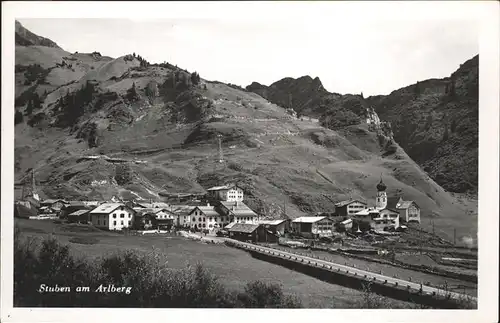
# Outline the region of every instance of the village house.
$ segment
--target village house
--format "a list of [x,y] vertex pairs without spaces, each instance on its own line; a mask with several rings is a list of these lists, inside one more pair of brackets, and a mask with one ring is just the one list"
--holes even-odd
[[190,212],[193,210],[194,206],[186,205],[169,205],[171,206],[167,209],[173,214],[174,218],[173,221],[173,225],[179,227],[191,227],[191,221]]
[[68,215],[79,210],[90,210],[93,208],[88,206],[83,202],[75,201],[71,201],[67,203],[69,204],[65,204],[58,213],[59,218],[63,219],[68,217]]
[[214,187],[207,189],[207,198],[213,200],[232,202],[242,202],[244,198],[243,190],[239,187],[235,185],[227,185],[221,186]]
[[291,220],[283,219],[279,219],[277,220],[259,220],[258,223],[259,224],[263,225],[266,229],[272,232],[281,236],[283,236],[288,229],[290,221]]
[[210,229],[208,230],[218,229],[223,227],[229,223],[229,216],[220,214],[215,207],[209,204],[205,206],[197,206],[188,214],[191,218],[191,222],[190,226],[193,228],[202,229]]
[[52,210],[49,212],[54,213],[58,213],[64,206],[68,204],[68,202],[62,199],[47,199],[40,202],[40,210]]
[[321,236],[332,236],[334,231],[334,222],[327,217],[307,217],[300,217],[292,221],[291,226],[292,231],[303,236],[311,238]]
[[348,231],[352,229],[353,224],[353,220],[349,218],[335,224],[337,231],[342,232]]
[[420,208],[415,202],[410,200],[406,201],[401,197],[392,197],[388,199],[388,207],[392,208],[399,212],[400,221],[408,223],[409,222],[416,222],[420,223]]
[[259,242],[266,242],[273,243],[277,241],[278,237],[271,232],[265,229],[263,225],[255,224],[234,223],[228,230],[230,238],[237,240],[244,241],[249,241],[254,243]]
[[75,211],[67,215],[67,219],[69,222],[86,224],[90,222],[90,210],[86,209],[81,209],[76,211]]
[[29,196],[25,198],[25,199],[17,201],[16,204],[22,205],[24,207],[28,209],[33,209],[37,214],[40,207],[41,206],[39,200],[31,196]]
[[144,230],[155,229],[159,226],[158,225],[155,215],[151,213],[145,212],[147,213],[137,213],[135,214],[132,227],[137,230]]
[[91,222],[94,226],[110,230],[120,230],[131,227],[134,219],[135,211],[122,203],[105,203],[90,212]]
[[253,224],[257,223],[259,216],[245,204],[242,202],[236,201],[232,202],[228,201],[221,201],[218,206],[219,213],[223,216],[230,218],[228,222],[244,223]]
[[133,209],[136,213],[137,214],[141,214],[150,213],[154,215],[156,219],[161,220],[171,219],[173,220],[176,216],[174,213],[165,208],[150,208],[134,207]]
[[352,215],[362,210],[367,208],[367,203],[358,200],[350,199],[351,200],[347,200],[339,202],[335,204],[335,210],[336,216],[343,217],[347,217]]
[[30,217],[34,217],[38,215],[38,210],[34,207],[26,207],[25,204],[21,203],[15,203],[14,206],[14,216],[18,218],[22,218],[29,219]]

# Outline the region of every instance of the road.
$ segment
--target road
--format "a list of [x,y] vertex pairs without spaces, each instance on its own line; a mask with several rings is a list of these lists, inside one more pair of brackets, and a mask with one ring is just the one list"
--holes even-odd
[[371,272],[353,267],[327,261],[306,256],[300,255],[271,248],[259,246],[231,239],[224,239],[227,241],[242,246],[248,250],[254,250],[284,258],[296,260],[300,262],[310,262],[312,266],[315,264],[323,266],[332,270],[336,270],[342,273],[348,273],[362,277],[366,280],[372,282],[377,281],[392,285],[405,287],[409,286],[411,289],[418,290],[422,289],[422,292],[431,295],[434,293],[437,295],[449,295],[452,299],[463,300],[468,299],[477,303],[477,298],[468,295],[447,291],[433,287],[424,285],[417,283],[391,277]]

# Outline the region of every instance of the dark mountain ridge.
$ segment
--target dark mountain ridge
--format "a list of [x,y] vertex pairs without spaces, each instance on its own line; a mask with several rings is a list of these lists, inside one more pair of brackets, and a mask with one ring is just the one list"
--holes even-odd
[[29,29],[24,28],[20,22],[16,21],[15,24],[15,44],[23,46],[40,46],[51,47],[61,49],[56,43],[51,40],[37,35],[28,30]]
[[367,111],[374,110],[382,122],[386,122],[394,135],[394,140],[435,180],[447,190],[459,193],[477,193],[478,180],[478,68],[479,59],[478,55],[460,66],[451,76],[446,78],[425,80],[394,91],[387,95],[371,96],[367,98],[360,95],[330,93],[324,89],[319,78],[312,79],[309,75],[295,79],[287,77],[274,83],[268,87],[253,81],[246,89],[252,91],[279,105],[290,107],[301,115],[319,118],[322,125],[331,129],[340,129],[347,126],[363,123],[367,115]]

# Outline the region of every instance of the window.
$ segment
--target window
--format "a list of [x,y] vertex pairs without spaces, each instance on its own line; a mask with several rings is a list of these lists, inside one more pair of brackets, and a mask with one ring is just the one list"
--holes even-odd
[[209,219],[209,221],[210,223],[213,219],[211,216]]
[[201,218],[198,218],[198,221],[201,222],[202,222]]
[[203,223],[203,228],[205,228],[205,223]]
[[212,228],[213,227],[211,223],[209,226],[209,228]]
[[128,224],[129,227],[131,225],[131,221],[129,219]]
[[204,223],[206,219],[206,218],[204,216],[203,221]]
[[131,218],[131,214],[128,214],[128,217]]
[[116,226],[116,221],[113,221],[113,225]]
[[116,214],[113,214],[113,218],[116,218]]

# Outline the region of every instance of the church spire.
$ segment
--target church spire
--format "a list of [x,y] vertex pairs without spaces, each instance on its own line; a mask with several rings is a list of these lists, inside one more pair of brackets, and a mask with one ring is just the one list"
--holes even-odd
[[385,191],[387,187],[384,183],[382,179],[382,172],[380,176],[380,181],[377,185],[377,190],[380,191]]

